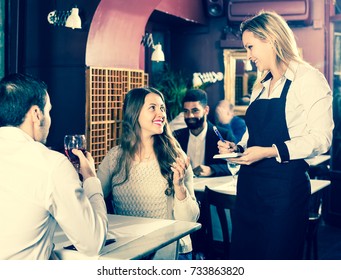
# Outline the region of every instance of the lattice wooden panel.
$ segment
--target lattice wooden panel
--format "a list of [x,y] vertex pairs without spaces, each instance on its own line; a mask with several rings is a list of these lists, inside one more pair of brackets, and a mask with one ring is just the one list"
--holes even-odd
[[118,145],[122,132],[123,103],[126,93],[132,88],[148,86],[148,75],[141,70],[132,70],[109,68],[89,67],[86,72],[87,82],[87,99],[86,112],[87,116],[86,129],[88,148],[94,159],[96,168],[108,151],[114,146]]

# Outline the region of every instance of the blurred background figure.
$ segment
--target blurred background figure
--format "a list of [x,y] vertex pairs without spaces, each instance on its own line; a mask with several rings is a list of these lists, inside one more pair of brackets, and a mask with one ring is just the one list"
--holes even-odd
[[244,119],[235,115],[234,112],[234,105],[232,104],[227,100],[220,100],[216,108],[215,114],[216,120],[216,125],[219,127],[217,128],[221,127],[227,129],[235,138],[237,144],[241,139],[246,130],[246,125]]
[[[213,129],[213,125],[207,118],[209,112],[209,108],[207,100],[207,95],[205,91],[200,89],[191,89],[187,91],[182,103],[183,103],[184,120],[186,125],[185,128],[174,131],[175,136],[179,142],[182,148],[190,158],[193,171],[196,176],[225,176],[231,174],[227,167],[225,160],[213,159],[214,155],[220,153],[215,143],[218,139]],[[235,141],[233,136],[227,129],[221,129],[220,132],[223,138],[229,141]]]

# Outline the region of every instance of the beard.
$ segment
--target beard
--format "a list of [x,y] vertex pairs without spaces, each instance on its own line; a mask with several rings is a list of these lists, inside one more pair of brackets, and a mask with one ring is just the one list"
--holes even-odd
[[40,139],[38,139],[39,142],[45,145],[47,141],[47,139],[49,128],[46,127],[45,117],[41,120],[40,125],[40,130],[41,134]]
[[185,122],[187,126],[190,130],[194,130],[199,128],[202,127],[205,120],[205,118],[203,117],[199,118],[185,118]]

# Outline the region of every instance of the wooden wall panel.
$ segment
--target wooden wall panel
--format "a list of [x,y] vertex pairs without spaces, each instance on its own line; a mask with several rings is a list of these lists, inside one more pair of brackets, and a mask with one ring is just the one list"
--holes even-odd
[[122,133],[123,105],[125,96],[129,90],[134,88],[148,86],[148,75],[141,70],[132,70],[113,68],[89,67],[86,72],[87,89],[86,108],[87,121],[86,126],[86,134],[88,146],[87,148],[91,153],[94,159],[96,168],[108,151],[113,147],[119,144]]

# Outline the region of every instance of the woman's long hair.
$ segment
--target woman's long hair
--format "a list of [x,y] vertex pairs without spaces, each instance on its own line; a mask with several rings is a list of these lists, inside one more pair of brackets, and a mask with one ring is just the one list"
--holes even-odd
[[[121,149],[118,155],[117,163],[114,168],[113,173],[113,177],[118,179],[119,182],[114,185],[116,186],[120,185],[128,180],[131,167],[136,154],[139,150],[141,143],[141,128],[138,121],[141,110],[145,102],[145,98],[149,93],[153,93],[159,95],[164,103],[165,102],[163,94],[159,91],[150,87],[145,88],[136,88],[129,91],[125,97],[123,109],[123,130],[120,145]],[[172,163],[175,162],[177,157],[184,158],[179,144],[172,134],[166,118],[165,120],[163,133],[154,135],[154,151],[159,164],[161,173],[168,183],[168,188],[173,188],[172,174],[173,173],[170,168]]]
[[[242,35],[246,30],[253,33],[255,37],[261,40],[266,41],[271,43],[274,48],[276,56],[276,62],[278,66],[283,63],[284,65],[289,66],[290,61],[295,61],[301,63],[305,63],[300,56],[297,46],[294,34],[286,22],[281,16],[274,12],[268,11],[261,11],[256,15],[248,19],[241,23],[240,28]],[[268,72],[264,71],[259,79],[258,78],[254,85],[254,88],[258,88],[261,86],[259,81],[263,80],[267,73]]]

